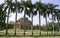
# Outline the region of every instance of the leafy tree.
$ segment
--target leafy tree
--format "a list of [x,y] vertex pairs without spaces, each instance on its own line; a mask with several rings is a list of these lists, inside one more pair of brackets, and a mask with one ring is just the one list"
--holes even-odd
[[6,15],[3,9],[4,8],[4,4],[1,4],[0,7],[0,29],[5,29],[5,19],[6,19],[5,15]]
[[8,29],[13,29],[13,25],[15,24],[8,24]]

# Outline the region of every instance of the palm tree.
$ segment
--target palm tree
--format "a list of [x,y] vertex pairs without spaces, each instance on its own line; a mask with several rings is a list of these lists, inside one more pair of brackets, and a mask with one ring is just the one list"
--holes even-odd
[[[60,16],[60,10],[58,10],[57,18],[58,24],[59,26]],[[59,27],[59,33],[60,31],[60,25]]]
[[[32,25],[31,26],[32,34],[33,36],[33,16],[37,14],[34,9],[35,4],[34,6],[31,2],[32,1],[27,1],[27,7],[26,14],[30,17],[31,14]],[[28,10],[28,8],[29,8],[29,9]]]
[[16,25],[17,17],[17,13],[20,13],[18,12],[22,13],[23,9],[22,5],[19,1],[18,3],[17,0],[14,0],[16,1],[12,3],[11,12],[16,13],[15,19],[14,30],[14,35],[16,35]]
[[50,13],[52,16],[52,23],[53,31],[53,35],[55,35],[54,28],[54,15],[56,10],[54,9],[59,5],[54,5],[49,3],[48,6],[49,6],[48,10],[49,8]]
[[16,5],[15,9],[16,7],[15,12],[16,12],[15,19],[14,30],[14,35],[16,35],[16,27],[17,15],[17,0],[14,1],[16,2],[15,5],[16,3],[15,7]]
[[47,17],[48,5],[47,4],[43,4],[43,8],[41,9],[43,9],[42,13],[43,11],[43,16],[44,16],[46,20],[46,24],[47,34],[48,36],[48,27],[47,23],[48,25],[47,21]]
[[[52,20],[53,32],[54,34],[54,20],[53,13],[54,15],[54,10],[57,5],[54,5],[49,3],[47,4],[43,4],[43,16],[44,16],[46,20],[46,23],[47,27],[46,25],[47,31],[47,36],[48,34],[48,30],[47,19],[47,14],[49,17],[49,14],[52,14]],[[52,13],[52,11],[53,11],[53,12]]]
[[25,14],[27,9],[27,5],[26,1],[22,1],[22,0],[21,1],[23,5],[22,5],[24,9],[24,31],[23,35],[25,35],[26,30],[26,26],[25,21],[26,23],[25,18]]
[[30,10],[29,11],[31,15],[31,17],[32,25],[31,26],[32,34],[33,36],[33,14],[34,16],[33,11],[33,5],[30,0],[29,3],[30,6],[28,6]]
[[39,11],[38,14],[39,12],[39,27],[40,33],[39,33],[41,36],[41,17],[42,9],[42,5],[41,0],[40,2],[36,2],[35,6],[36,4],[36,10],[37,8],[36,12]]
[[12,9],[10,9],[12,1],[13,0],[6,0],[5,3],[7,5],[4,10],[5,12],[8,8],[7,19],[6,30],[6,36],[8,33],[8,23],[10,11]]
[[14,30],[14,35],[16,35],[16,25],[17,17],[17,13],[20,13],[18,12],[22,13],[23,9],[22,4],[16,0],[14,1],[16,2],[12,2],[11,5],[11,12],[16,13],[15,19]]
[[25,18],[25,17],[27,10],[27,4],[29,4],[25,1],[23,1],[21,0],[23,5],[24,11],[24,31],[23,35],[25,35],[26,30],[26,26],[25,21],[26,23]]
[[[55,11],[53,12],[55,12],[54,16],[54,20],[56,20],[57,18],[59,28],[60,26],[59,26],[60,14],[60,10],[59,9],[55,9]],[[59,30],[60,32],[60,27]]]

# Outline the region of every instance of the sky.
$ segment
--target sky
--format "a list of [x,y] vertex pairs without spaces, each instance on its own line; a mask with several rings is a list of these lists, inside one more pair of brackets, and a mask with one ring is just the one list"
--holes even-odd
[[[58,10],[59,8],[60,10],[60,6],[59,2],[60,4],[60,0],[41,0],[42,3],[50,3],[59,5]],[[39,18],[38,17],[39,15],[37,13],[37,15],[33,17],[33,24],[35,25],[39,24]],[[15,13],[11,13],[9,19],[9,21],[15,21]],[[42,15],[41,17],[41,25],[46,24],[45,21],[45,19]],[[18,13],[17,20],[23,17],[24,14],[24,10],[22,14]],[[38,0],[32,0],[33,5],[34,3],[40,1]],[[2,2],[3,4],[5,0],[0,0],[0,5]],[[47,20],[48,22],[52,22],[51,21],[48,17]],[[27,16],[26,16],[29,20],[31,20],[31,16],[30,18]],[[51,14],[50,17],[51,19]],[[21,0],[17,0],[19,1]]]

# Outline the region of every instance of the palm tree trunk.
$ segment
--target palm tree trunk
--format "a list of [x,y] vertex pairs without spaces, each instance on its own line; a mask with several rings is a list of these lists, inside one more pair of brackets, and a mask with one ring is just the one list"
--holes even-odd
[[53,31],[53,35],[55,35],[54,28],[54,19],[52,14],[52,23]]
[[6,19],[4,16],[4,24]]
[[14,28],[14,35],[16,35],[16,27],[17,15],[17,9],[16,11],[15,21]]
[[4,24],[6,20],[6,12],[4,15]]
[[[16,5],[16,14],[15,19],[14,30],[14,35],[16,35],[16,27],[17,15],[17,3]],[[16,4],[17,2],[17,0],[15,0]]]
[[26,28],[25,21],[25,11],[24,14],[24,31],[23,35],[25,35]]
[[40,11],[39,14],[39,30],[40,30],[39,34],[41,35],[41,20]]
[[8,11],[7,19],[6,30],[6,36],[8,33],[8,24],[9,18],[10,8]]
[[48,27],[47,23],[48,25],[47,20],[47,14],[46,12],[46,16],[45,20],[46,18],[46,24],[47,34],[48,36]]
[[32,34],[33,36],[33,14],[31,13],[32,25],[31,26]]
[[60,28],[59,24],[60,26],[59,21],[59,17],[57,17],[58,19],[57,18],[59,28],[59,32],[60,32]]

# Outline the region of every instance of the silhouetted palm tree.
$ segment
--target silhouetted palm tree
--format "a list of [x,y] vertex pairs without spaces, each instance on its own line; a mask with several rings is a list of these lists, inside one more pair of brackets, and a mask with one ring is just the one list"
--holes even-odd
[[17,17],[17,13],[22,13],[23,9],[22,4],[16,0],[14,0],[16,1],[12,3],[11,12],[16,13],[15,19],[14,30],[14,35],[16,35],[16,25]]
[[50,13],[52,16],[52,23],[53,31],[53,35],[55,35],[54,28],[54,14],[57,14],[54,12],[56,12],[55,8],[59,5],[49,4],[48,3],[49,8],[48,8],[50,12]]
[[30,18],[30,14],[31,16],[32,25],[31,26],[32,34],[33,36],[33,16],[37,14],[34,9],[35,5],[32,4],[31,1],[27,1],[27,8],[26,13]]
[[41,36],[41,20],[42,8],[42,4],[40,0],[38,3],[37,1],[35,5],[36,7],[36,12],[35,10],[36,14],[38,10],[39,12],[38,11],[39,14],[39,27],[40,33],[39,33]]
[[46,21],[46,26],[47,34],[48,36],[48,26],[47,23],[48,24],[47,20],[47,16],[48,6],[47,4],[43,4],[43,16],[45,17]]
[[60,32],[60,29],[59,23],[60,19],[60,10],[59,9],[55,9],[55,11],[53,12],[55,12],[54,16],[54,20],[56,20],[57,18],[59,29]]
[[4,10],[5,11],[7,11],[8,8],[7,16],[7,20],[6,29],[6,36],[8,33],[8,23],[10,11],[12,9],[10,9],[12,1],[13,0],[6,0],[5,3],[5,5],[7,5]]
[[24,1],[21,0],[23,5],[24,11],[24,31],[23,35],[25,35],[26,30],[26,26],[25,21],[26,23],[25,19],[25,15],[27,14],[25,14],[27,10],[27,3],[28,2]]

